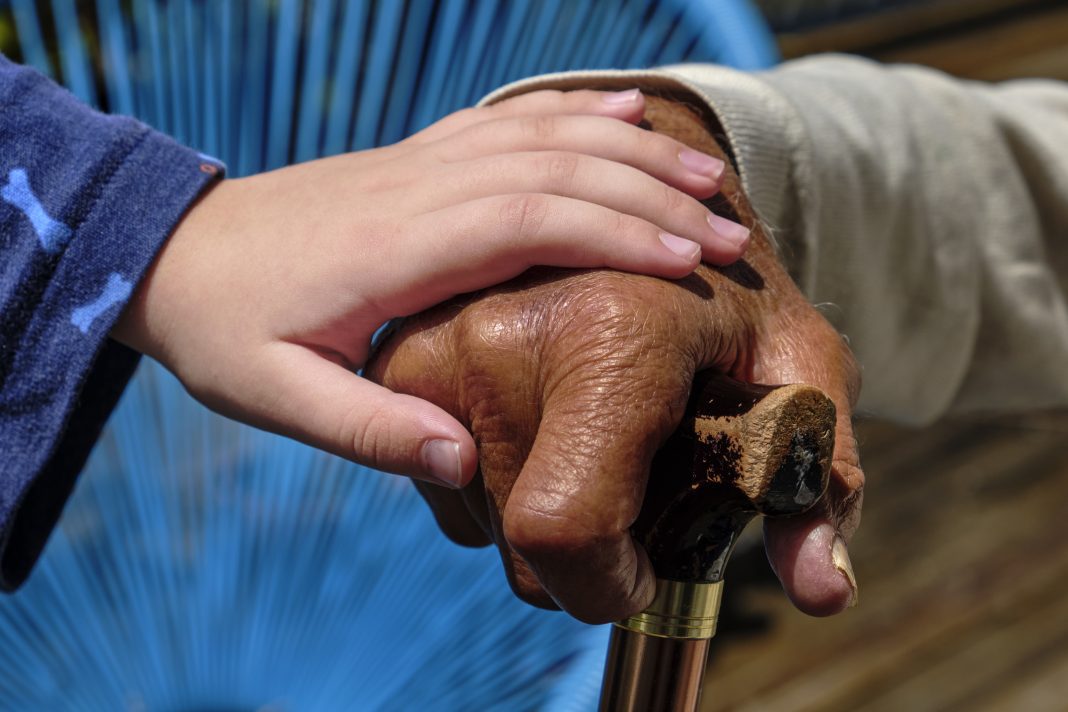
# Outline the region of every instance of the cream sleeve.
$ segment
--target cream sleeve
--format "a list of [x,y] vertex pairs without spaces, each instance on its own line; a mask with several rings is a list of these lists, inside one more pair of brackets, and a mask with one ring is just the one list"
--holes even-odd
[[802,290],[849,340],[865,376],[859,411],[914,423],[928,422],[948,412],[984,409],[1009,410],[1068,405],[1068,311],[1058,274],[1068,275],[1068,85],[1038,80],[995,85],[963,82],[926,68],[881,65],[853,57],[828,55],[787,63],[765,73],[750,74],[708,65],[681,65],[654,72],[604,72],[543,77],[506,88],[488,99],[546,86],[638,86],[688,91],[704,101],[720,119],[748,193]]

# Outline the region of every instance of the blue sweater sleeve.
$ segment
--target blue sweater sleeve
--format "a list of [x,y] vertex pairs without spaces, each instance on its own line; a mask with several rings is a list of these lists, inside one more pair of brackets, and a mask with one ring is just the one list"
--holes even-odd
[[12,590],[23,582],[40,553],[104,423],[136,366],[138,355],[107,336],[143,273],[190,204],[220,173],[223,166],[132,119],[98,114],[37,72],[0,58],[0,589]]

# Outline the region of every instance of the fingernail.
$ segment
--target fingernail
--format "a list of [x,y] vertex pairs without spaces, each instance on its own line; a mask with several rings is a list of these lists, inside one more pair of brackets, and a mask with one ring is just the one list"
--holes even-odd
[[460,487],[462,472],[459,442],[441,439],[436,439],[425,443],[423,450],[423,456],[426,468],[433,476],[443,484],[455,489]]
[[677,255],[690,261],[692,261],[699,256],[701,248],[699,244],[695,242],[667,232],[660,232],[659,237],[662,243],[670,250]]
[[735,246],[742,246],[747,242],[750,236],[750,230],[743,225],[710,212],[707,216],[707,220],[710,226],[717,234],[730,243]]
[[631,103],[636,101],[640,95],[640,90],[636,88],[622,91],[603,94],[602,99],[604,103],[613,105]]
[[848,607],[853,607],[857,605],[858,597],[858,588],[845,541],[840,536],[836,536],[832,544],[831,553],[834,566],[844,575],[851,589],[851,597]]
[[718,158],[696,151],[685,148],[679,151],[678,157],[680,161],[688,170],[701,176],[714,180],[718,180],[725,168],[724,162]]

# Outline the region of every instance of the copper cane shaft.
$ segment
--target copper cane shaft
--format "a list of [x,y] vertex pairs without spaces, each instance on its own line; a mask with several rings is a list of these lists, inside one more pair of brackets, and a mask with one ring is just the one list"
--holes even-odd
[[630,531],[649,555],[658,578],[656,598],[647,609],[613,626],[602,688],[600,712],[694,712],[698,706],[710,638],[714,635],[725,566],[739,534],[753,515],[792,516],[813,506],[826,489],[833,443],[835,413],[833,404],[819,389],[806,386],[777,387],[749,385],[715,377],[696,384],[685,421],[654,460],[642,510]]
[[689,712],[696,709],[699,703],[703,676],[710,640],[675,639],[652,636],[613,626],[608,652],[600,706],[601,712],[648,712],[652,710],[667,712]]

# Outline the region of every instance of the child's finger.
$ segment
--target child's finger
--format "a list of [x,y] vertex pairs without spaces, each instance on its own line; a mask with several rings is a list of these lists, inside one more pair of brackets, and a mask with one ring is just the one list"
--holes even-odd
[[633,123],[640,121],[644,112],[644,98],[637,88],[616,92],[605,92],[586,90],[564,92],[553,90],[542,90],[520,95],[489,106],[468,108],[453,113],[407,139],[404,143],[415,145],[440,140],[477,124],[500,119],[557,114],[570,114],[603,116]]
[[595,156],[638,168],[664,182],[699,198],[711,197],[719,187],[724,168],[722,160],[694,150],[671,138],[624,123],[595,116],[545,115],[485,122],[469,127],[427,149],[443,162],[464,162],[491,155],[533,151],[565,151]]
[[289,343],[279,343],[272,346],[272,357],[257,376],[272,395],[270,407],[253,408],[256,424],[352,461],[380,470],[408,476],[456,489],[469,481],[477,468],[477,453],[471,436],[461,424],[439,407],[419,398],[396,393],[360,377],[305,346]]
[[[587,268],[604,267],[674,279],[689,275],[701,260],[703,244],[666,232],[646,220],[591,203],[547,194],[515,194],[483,198],[411,218],[388,248],[392,251],[383,261],[394,266],[381,303],[388,304],[393,313],[377,315],[383,319],[417,312],[455,295],[488,287],[506,281],[535,265]],[[711,230],[706,244],[713,245]]]
[[434,190],[420,191],[419,209],[434,210],[470,200],[505,194],[540,193],[572,198],[602,206],[646,220],[667,231],[698,242],[702,246],[704,262],[724,264],[737,260],[749,237],[749,230],[742,225],[714,215],[696,199],[636,168],[583,154],[555,151],[541,151],[492,155],[474,161],[447,165],[440,176],[434,174]]

